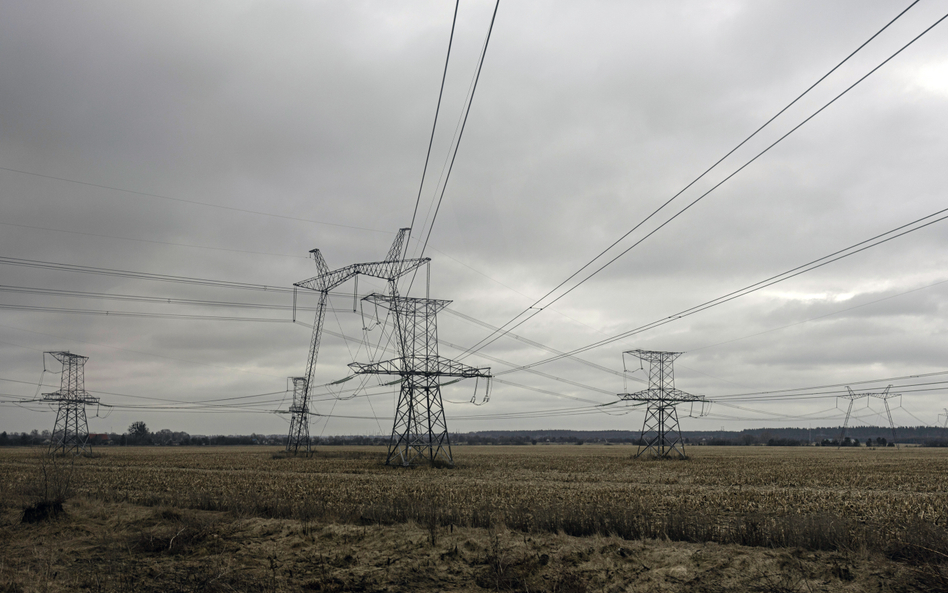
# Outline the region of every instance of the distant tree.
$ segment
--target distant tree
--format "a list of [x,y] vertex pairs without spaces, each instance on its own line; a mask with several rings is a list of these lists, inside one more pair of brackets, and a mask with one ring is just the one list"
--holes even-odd
[[150,433],[146,425],[143,421],[136,421],[131,424],[128,429],[129,439],[130,442],[139,444],[147,442]]
[[0,435],[0,446],[6,446],[10,444],[8,435],[6,431],[3,431]]

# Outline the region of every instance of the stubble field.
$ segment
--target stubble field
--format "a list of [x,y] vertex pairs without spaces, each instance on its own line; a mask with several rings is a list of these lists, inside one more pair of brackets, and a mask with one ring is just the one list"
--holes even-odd
[[[455,468],[385,468],[383,448],[320,448],[313,457],[284,457],[274,448],[108,448],[92,458],[50,462],[37,449],[0,450],[0,497],[3,501],[0,591],[64,590],[265,591],[324,590],[700,591],[935,590],[948,584],[948,450],[913,448],[863,449],[751,447],[719,448],[691,447],[687,461],[631,460],[631,446],[534,446],[516,447],[455,447]],[[22,510],[65,482],[70,487],[64,515],[52,521],[21,523]]]

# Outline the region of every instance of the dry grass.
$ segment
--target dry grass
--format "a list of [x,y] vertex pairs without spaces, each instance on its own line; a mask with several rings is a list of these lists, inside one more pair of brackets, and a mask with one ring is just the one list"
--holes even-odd
[[87,591],[195,592],[380,591],[556,591],[565,593],[670,591],[693,592],[752,591],[903,591],[927,581],[913,568],[887,559],[834,552],[810,552],[648,540],[630,542],[616,537],[578,537],[548,533],[526,534],[504,528],[442,528],[436,543],[432,545],[428,528],[412,523],[391,526],[323,524],[304,524],[293,519],[237,518],[217,513],[99,502],[68,502],[66,516],[55,522],[30,525],[6,521],[0,528],[0,591],[44,592]]
[[[36,461],[28,450],[0,450],[0,492],[4,513],[0,591],[30,590],[16,574],[29,574],[39,582],[53,573],[92,583],[75,562],[41,546],[20,553],[12,541],[45,539],[64,549],[88,547],[92,565],[115,557],[97,590],[382,590],[502,590],[523,591],[662,590],[715,591],[733,589],[769,591],[892,590],[919,585],[923,590],[945,590],[948,543],[948,451],[939,449],[849,450],[795,448],[690,448],[691,459],[681,462],[632,461],[630,447],[457,447],[458,466],[452,469],[382,467],[384,450],[370,447],[321,449],[311,458],[281,457],[271,448],[109,448],[102,457],[77,459],[72,486],[78,496],[66,505],[67,518],[29,527],[18,522],[36,477]],[[155,585],[121,580],[123,574],[145,579],[146,573]],[[888,581],[903,583],[898,587],[869,585]]]

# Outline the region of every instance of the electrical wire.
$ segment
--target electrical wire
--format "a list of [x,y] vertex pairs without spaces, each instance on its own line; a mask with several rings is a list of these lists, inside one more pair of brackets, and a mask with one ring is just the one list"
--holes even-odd
[[[62,289],[52,289],[20,286],[0,285],[0,292],[66,297],[106,300],[112,300],[184,305],[277,310],[285,311],[294,309],[293,305],[280,305],[260,303],[249,303],[230,301],[189,299],[140,295],[86,292]],[[316,307],[295,306],[297,311],[315,311]],[[333,311],[348,311],[348,309],[329,309]]]
[[413,211],[411,222],[405,242],[405,253],[407,256],[412,229],[414,226],[423,189],[430,158],[443,96],[455,29],[459,5],[460,0],[456,0],[450,35],[437,104],[424,165],[415,205]]
[[936,223],[948,219],[948,215],[932,220],[927,220],[948,212],[946,208],[842,249],[763,280],[661,319],[553,357],[548,358],[503,372],[507,373],[525,370],[588,351],[632,336],[681,319],[731,301],[861,252]]
[[752,392],[733,394],[723,394],[715,397],[715,401],[722,401],[728,398],[738,398],[750,396],[760,396],[778,394],[796,394],[801,392],[812,391],[818,389],[843,388],[849,386],[853,386],[871,384],[894,383],[901,380],[922,378],[938,376],[948,375],[948,370],[942,370],[928,373],[870,379],[865,380],[807,387],[778,390]]
[[132,278],[141,280],[158,281],[193,285],[208,286],[219,288],[236,289],[280,293],[293,293],[292,288],[209,279],[140,272],[80,265],[59,263],[0,256],[0,264],[83,273],[94,274],[115,277]]
[[79,314],[118,317],[176,319],[197,320],[224,321],[253,322],[258,323],[294,323],[291,319],[262,318],[254,317],[198,315],[163,313],[153,313],[118,311],[51,307],[24,305],[0,304],[0,309],[27,311],[49,312],[67,314]]
[[924,290],[947,283],[948,280],[942,280],[931,284],[885,297],[835,311],[782,326],[772,328],[759,332],[707,345],[689,349],[689,353],[697,351],[720,346],[778,331],[833,316],[850,311],[882,302],[916,292]]
[[419,257],[423,257],[428,243],[438,214],[460,145],[473,101],[479,79],[499,6],[500,0],[496,0],[495,5],[485,41],[480,55],[472,88],[468,97],[464,116],[457,139],[454,145],[453,151],[447,173],[441,186],[441,191],[437,203],[434,214],[428,227],[427,233],[421,249]]
[[[63,263],[0,257],[0,264],[4,264],[110,276],[127,277],[155,281],[249,290],[281,294],[292,294],[294,290],[283,287],[194,277],[177,276],[127,270],[121,270]],[[145,302],[176,302],[184,304],[203,305],[239,306],[232,301],[219,301],[188,299],[174,299],[136,295],[121,295],[26,287],[0,286],[0,291],[121,300],[139,300]],[[559,355],[561,352],[515,334],[508,332],[510,337]],[[242,306],[257,308],[272,308],[276,310],[287,310],[293,307],[286,305],[269,305],[247,304]],[[448,309],[448,312],[466,320],[487,327],[493,327],[472,317]],[[577,358],[577,362],[613,374],[619,373],[593,363]],[[104,315],[101,311],[89,310],[50,311],[53,312],[76,313]],[[350,295],[339,292],[330,292],[331,296],[349,298]],[[314,307],[296,306],[296,310],[313,311]],[[311,328],[309,324],[302,324]]]
[[[795,103],[901,16],[910,8],[916,4],[917,0],[879,31],[777,114],[693,181],[599,254],[523,311],[500,327],[505,328],[523,315],[533,311],[529,316],[509,328],[515,329],[567,295],[656,233],[761,157],[838,100],[944,20],[948,15],[942,17],[835,97],[727,176],[695,199],[664,222],[567,290],[541,307],[540,303],[604,255],[678,197],[700,179]],[[498,335],[495,331],[470,348],[459,360],[499,339],[503,334]]]

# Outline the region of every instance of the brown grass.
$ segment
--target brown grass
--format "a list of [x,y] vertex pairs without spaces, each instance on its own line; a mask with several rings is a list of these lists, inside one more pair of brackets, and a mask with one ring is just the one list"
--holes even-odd
[[753,591],[827,591],[906,590],[926,582],[926,576],[912,567],[883,558],[840,552],[812,552],[650,540],[629,541],[616,537],[578,537],[549,533],[528,534],[500,527],[490,529],[458,527],[441,529],[437,542],[432,545],[428,528],[416,524],[376,525],[304,524],[293,519],[237,518],[221,513],[74,500],[66,504],[66,515],[58,521],[34,525],[6,522],[0,527],[0,591],[81,591],[204,592],[365,591],[554,591],[576,593],[591,591],[679,591],[686,592]]
[[[944,589],[948,549],[945,527],[948,510],[948,451],[939,449],[859,450],[752,448],[691,448],[689,461],[670,463],[632,461],[629,447],[457,447],[455,469],[384,467],[381,447],[320,449],[312,458],[280,456],[271,448],[110,448],[103,457],[77,460],[73,502],[66,504],[67,518],[36,527],[14,525],[36,476],[35,459],[25,450],[0,451],[0,484],[5,516],[3,542],[39,537],[57,541],[73,528],[94,534],[110,533],[116,543],[105,556],[119,554],[133,576],[152,563],[173,576],[187,567],[190,577],[164,582],[165,590],[270,590],[316,583],[324,590],[400,590],[400,578],[417,590],[436,590],[440,583],[457,583],[457,590],[603,590],[622,581],[678,584],[657,590],[714,590],[714,578],[746,590],[846,590],[851,584],[891,578],[929,590]],[[662,573],[664,563],[640,559],[661,548],[666,554],[688,549],[698,558],[712,550],[709,562],[685,562]],[[30,568],[24,570],[42,581],[45,569],[65,559],[10,552],[9,546],[3,551]],[[242,540],[258,550],[254,560],[240,552]],[[736,549],[749,564],[740,568],[731,561]],[[108,587],[97,590],[121,590],[117,575]],[[817,588],[817,581],[834,583],[840,588]],[[109,519],[94,523],[98,512]],[[694,581],[698,573],[712,581]]]

